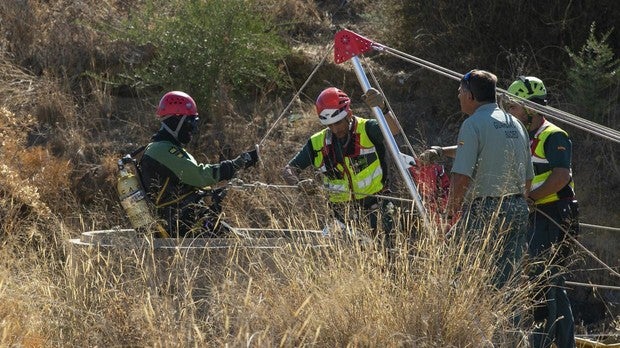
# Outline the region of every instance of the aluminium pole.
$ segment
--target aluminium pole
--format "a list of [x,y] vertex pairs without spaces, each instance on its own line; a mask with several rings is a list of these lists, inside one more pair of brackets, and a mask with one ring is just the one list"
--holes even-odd
[[[404,161],[400,152],[397,144],[392,134],[382,111],[380,107],[373,107],[372,110],[378,122],[388,148],[404,181],[417,209],[422,217],[426,226],[429,226],[427,214],[415,184],[405,165]],[[353,56],[351,59],[356,75],[364,93],[366,93],[371,87],[369,81],[357,56]]]

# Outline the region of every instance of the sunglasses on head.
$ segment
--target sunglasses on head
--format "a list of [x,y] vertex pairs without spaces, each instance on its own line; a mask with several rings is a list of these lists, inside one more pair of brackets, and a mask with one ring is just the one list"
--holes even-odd
[[472,90],[471,85],[471,81],[473,70],[472,70],[463,75],[463,76],[461,80],[461,84],[471,93],[475,100],[475,96],[473,91]]
[[473,70],[468,72],[462,77],[461,82],[468,90],[471,90],[470,85],[470,81],[472,74]]

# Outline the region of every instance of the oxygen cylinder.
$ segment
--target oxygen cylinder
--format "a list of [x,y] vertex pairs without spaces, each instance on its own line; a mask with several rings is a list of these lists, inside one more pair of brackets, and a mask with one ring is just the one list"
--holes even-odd
[[132,227],[136,230],[147,227],[152,224],[155,220],[152,215],[146,200],[146,195],[140,184],[137,176],[129,170],[128,163],[121,164],[119,160],[119,174],[117,184],[118,193],[121,204],[129,218]]

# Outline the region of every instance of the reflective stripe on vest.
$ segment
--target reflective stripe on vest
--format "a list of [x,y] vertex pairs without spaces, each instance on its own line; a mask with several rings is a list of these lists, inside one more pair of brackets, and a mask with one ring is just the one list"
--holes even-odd
[[[380,162],[374,145],[370,140],[366,132],[366,125],[367,119],[355,117],[355,127],[351,136],[355,139],[359,139],[359,144],[354,144],[357,153],[348,155],[344,157],[344,163],[336,163],[334,169],[341,174],[342,179],[329,178],[326,174],[327,168],[325,164],[323,151],[331,144],[331,137],[327,137],[328,129],[325,129],[315,134],[311,138],[311,142],[314,153],[314,159],[313,166],[321,171],[324,175],[324,185],[329,191],[329,200],[334,203],[339,202],[345,202],[354,199],[361,199],[369,195],[377,193],[383,189],[383,173]],[[372,158],[372,162],[368,163],[356,163],[356,160]]]
[[[531,143],[532,161],[535,164],[549,164],[544,151],[544,145],[547,138],[553,133],[560,132],[568,136],[566,132],[560,128],[546,120],[544,122],[536,133]],[[532,181],[531,191],[541,186],[551,174],[552,170],[539,173],[536,172],[536,165],[535,168],[535,175]],[[558,201],[560,198],[557,193],[553,193],[535,201],[535,204],[543,204]],[[572,173],[571,178],[568,184],[574,190],[574,183],[572,179]]]

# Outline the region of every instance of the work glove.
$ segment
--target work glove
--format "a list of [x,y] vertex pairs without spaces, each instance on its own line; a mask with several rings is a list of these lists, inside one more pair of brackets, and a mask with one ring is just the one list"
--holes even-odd
[[253,166],[257,164],[259,160],[259,150],[257,145],[253,150],[242,153],[240,156],[244,161],[244,168],[248,168]]
[[298,189],[305,194],[309,195],[313,195],[318,193],[319,189],[316,183],[313,179],[306,179],[299,181],[297,184]]
[[419,155],[418,160],[423,164],[427,164],[434,163],[441,159],[443,155],[443,149],[439,146],[432,146],[431,148],[426,150]]
[[401,159],[406,167],[416,165],[416,163],[415,158],[409,155],[402,153],[400,153],[401,157]]
[[298,173],[298,169],[289,165],[286,165],[283,170],[282,172],[282,176],[287,184],[290,185],[296,185],[298,181],[299,183]]
[[366,93],[362,95],[362,100],[370,107],[379,107],[383,109],[385,105],[384,97],[383,96],[378,90],[374,88],[369,88]]

